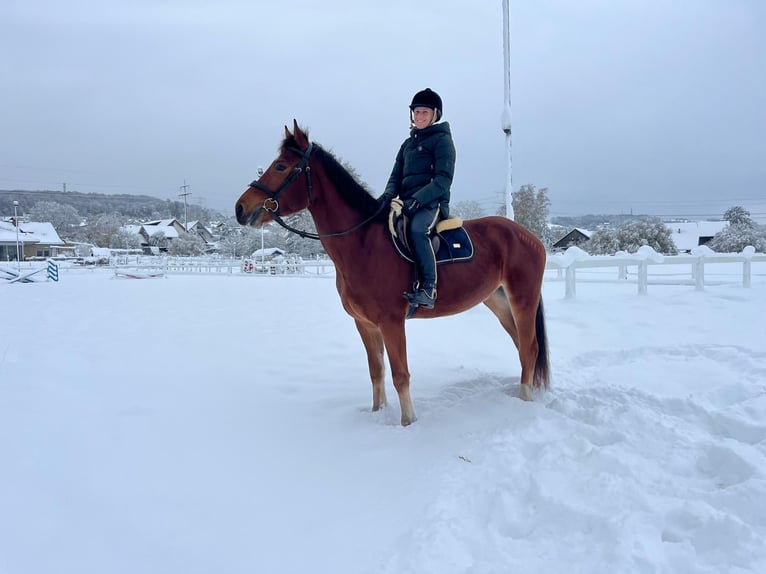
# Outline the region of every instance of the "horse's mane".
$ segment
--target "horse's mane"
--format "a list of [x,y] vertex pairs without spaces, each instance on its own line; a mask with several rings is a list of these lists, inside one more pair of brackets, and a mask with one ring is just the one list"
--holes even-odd
[[[356,174],[352,172],[354,168],[347,168],[331,153],[314,141],[313,156],[322,164],[328,177],[336,187],[339,194],[346,203],[358,210],[365,216],[372,215],[378,208],[377,201],[371,194],[367,186],[359,180]],[[281,145],[281,149],[283,153],[291,148],[294,150],[299,147],[293,135],[285,138]]]

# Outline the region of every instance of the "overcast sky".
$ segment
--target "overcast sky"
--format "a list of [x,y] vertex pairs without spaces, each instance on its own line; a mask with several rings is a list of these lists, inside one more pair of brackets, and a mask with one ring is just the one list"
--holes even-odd
[[[507,166],[501,121],[503,102],[502,1],[450,2],[440,0],[355,2],[348,0],[198,0],[3,0],[0,9],[0,189],[66,189],[88,192],[145,194],[177,199],[185,179],[194,202],[228,212],[260,166],[271,163],[285,126],[295,117],[318,142],[352,165],[377,195],[383,190],[398,147],[408,132],[408,104],[414,92],[429,86],[441,94],[458,152],[452,202],[473,198],[493,213],[503,200]],[[550,189],[551,214],[628,213],[719,215],[731,205],[743,205],[760,219],[766,218],[766,7],[764,0],[511,0],[511,66],[514,188],[529,183]]]

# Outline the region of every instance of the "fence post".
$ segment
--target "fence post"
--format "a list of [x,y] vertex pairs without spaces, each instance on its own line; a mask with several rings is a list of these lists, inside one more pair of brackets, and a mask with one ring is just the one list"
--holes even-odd
[[694,265],[695,273],[694,272],[695,280],[695,289],[698,291],[704,291],[704,260],[703,256],[699,256],[697,260]]
[[618,267],[618,280],[627,280],[627,266],[621,263]]
[[743,287],[747,288],[751,288],[751,262],[749,258],[745,258],[743,262]]
[[648,264],[647,260],[641,260],[638,264],[638,295],[646,295],[648,291]]
[[574,298],[576,294],[576,273],[575,262],[571,262],[569,266],[566,267],[565,276],[565,299]]

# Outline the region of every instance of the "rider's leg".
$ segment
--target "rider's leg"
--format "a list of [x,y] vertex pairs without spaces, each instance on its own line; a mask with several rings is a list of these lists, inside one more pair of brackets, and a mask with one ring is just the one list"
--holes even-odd
[[436,223],[438,216],[438,206],[432,208],[422,207],[413,214],[410,219],[410,242],[416,261],[420,283],[419,288],[415,293],[411,294],[415,302],[421,305],[432,307],[436,297],[437,268],[435,257],[429,236],[430,231]]

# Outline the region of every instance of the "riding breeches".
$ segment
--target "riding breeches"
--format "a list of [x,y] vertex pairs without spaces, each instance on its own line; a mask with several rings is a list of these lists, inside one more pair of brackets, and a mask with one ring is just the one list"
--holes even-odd
[[437,274],[435,257],[429,236],[430,232],[437,222],[439,210],[438,204],[434,207],[420,207],[410,218],[409,232],[411,248],[415,257],[421,287],[432,287],[436,285]]

